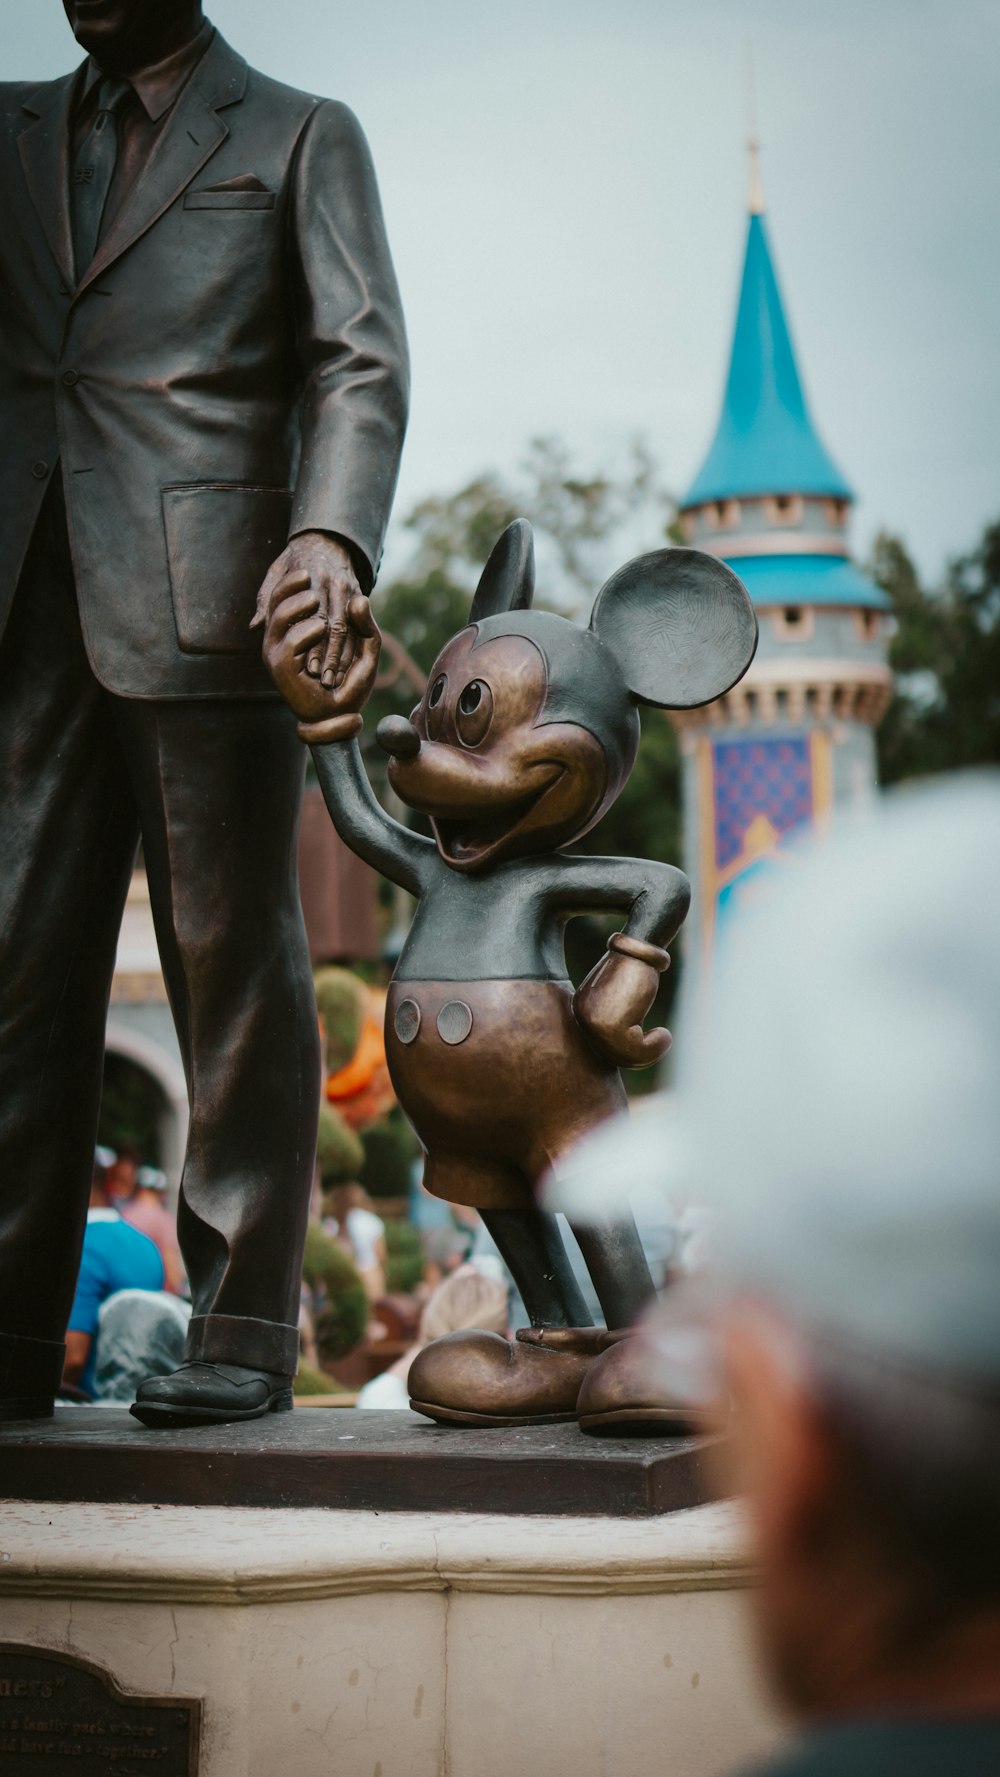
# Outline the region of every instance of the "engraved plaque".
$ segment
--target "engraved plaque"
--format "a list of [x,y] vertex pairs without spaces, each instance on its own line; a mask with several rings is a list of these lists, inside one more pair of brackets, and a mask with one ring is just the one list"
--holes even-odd
[[45,1649],[0,1643],[0,1774],[21,1777],[134,1777],[154,1771],[160,1777],[197,1777],[201,1703],[195,1699],[134,1696],[121,1691],[109,1673],[74,1656]]

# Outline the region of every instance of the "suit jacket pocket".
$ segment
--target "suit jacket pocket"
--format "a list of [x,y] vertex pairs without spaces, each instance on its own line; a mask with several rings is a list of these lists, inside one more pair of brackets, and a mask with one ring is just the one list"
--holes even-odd
[[249,628],[254,612],[257,591],[270,564],[286,545],[292,498],[288,490],[221,482],[171,485],[161,491],[173,607],[180,649],[190,654],[227,654],[260,652],[260,633]]
[[270,191],[206,190],[189,191],[185,194],[183,208],[190,209],[263,210],[273,210],[275,206],[275,193]]

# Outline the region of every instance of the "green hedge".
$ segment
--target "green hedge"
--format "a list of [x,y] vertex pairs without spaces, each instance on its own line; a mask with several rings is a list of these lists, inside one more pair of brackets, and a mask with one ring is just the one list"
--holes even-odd
[[412,1162],[420,1151],[419,1143],[402,1114],[396,1111],[368,1127],[361,1137],[364,1152],[363,1163],[358,1179],[372,1198],[408,1197]]
[[422,1281],[424,1260],[422,1246],[417,1230],[406,1220],[386,1219],[385,1232],[387,1251],[387,1293],[412,1294]]
[[349,1126],[336,1109],[324,1101],[320,1107],[317,1141],[317,1162],[324,1188],[342,1182],[349,1182],[359,1178],[365,1163],[365,1153],[361,1139]]
[[318,1353],[324,1363],[334,1362],[355,1348],[363,1336],[368,1320],[368,1300],[356,1267],[349,1253],[314,1223],[308,1226],[303,1264],[303,1276],[310,1290],[323,1302],[314,1320]]
[[331,1074],[346,1066],[356,1052],[360,1038],[364,1013],[365,988],[362,982],[348,970],[331,966],[315,971],[314,980],[317,1003],[325,1027],[325,1057],[326,1073]]

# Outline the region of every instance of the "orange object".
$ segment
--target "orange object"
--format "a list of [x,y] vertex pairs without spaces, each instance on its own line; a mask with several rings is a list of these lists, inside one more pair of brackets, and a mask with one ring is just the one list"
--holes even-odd
[[353,1097],[370,1086],[377,1068],[385,1065],[385,1046],[382,1025],[370,1016],[366,1016],[363,1022],[359,1043],[354,1055],[346,1065],[328,1077],[326,1090],[329,1101],[339,1104],[341,1100]]
[[384,992],[369,989],[366,999],[366,1008],[358,1045],[352,1058],[345,1066],[327,1077],[326,1098],[336,1106],[348,1124],[355,1130],[365,1127],[385,1114],[396,1103],[387,1068],[384,1035]]

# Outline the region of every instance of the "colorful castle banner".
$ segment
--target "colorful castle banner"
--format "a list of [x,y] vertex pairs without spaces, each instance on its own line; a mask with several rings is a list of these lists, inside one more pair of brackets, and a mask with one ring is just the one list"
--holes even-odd
[[783,854],[790,838],[808,827],[825,825],[832,799],[830,736],[820,729],[810,733],[763,736],[746,735],[702,738],[697,742],[698,786],[704,854],[701,861],[702,929],[708,950],[718,932],[748,899],[765,890],[768,878],[787,864]]

